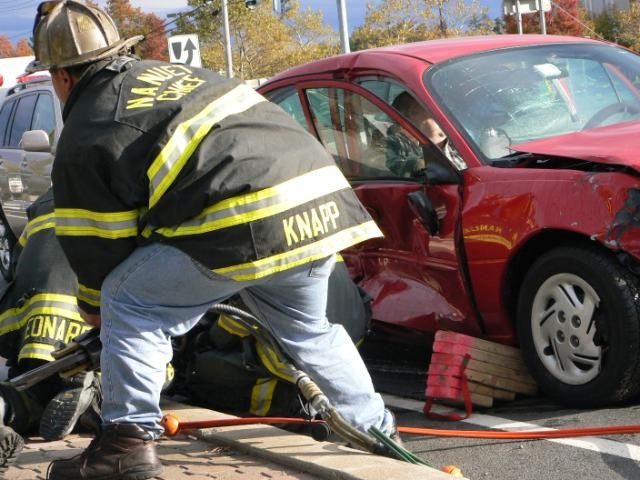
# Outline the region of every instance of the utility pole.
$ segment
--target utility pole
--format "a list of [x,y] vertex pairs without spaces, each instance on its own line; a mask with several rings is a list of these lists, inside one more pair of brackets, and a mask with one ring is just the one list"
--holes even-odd
[[341,45],[342,53],[349,53],[350,51],[349,36],[347,22],[346,4],[346,0],[337,0],[337,4],[339,16],[340,35],[341,41]]
[[517,19],[518,34],[523,34],[522,15],[520,8],[520,2],[519,0],[515,0],[516,13]]
[[225,44],[225,54],[226,58],[227,78],[233,78],[232,52],[231,48],[230,29],[229,25],[228,8],[228,4],[227,0],[221,0],[222,7],[223,21],[223,29]]
[[541,30],[541,34],[546,35],[546,21],[545,14],[543,6],[543,0],[538,0],[539,10],[540,20]]

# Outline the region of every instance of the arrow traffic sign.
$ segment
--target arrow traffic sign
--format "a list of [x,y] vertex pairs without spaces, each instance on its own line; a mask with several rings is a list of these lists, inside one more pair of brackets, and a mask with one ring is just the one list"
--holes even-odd
[[195,34],[191,34],[187,35],[178,35],[169,37],[169,52],[170,62],[184,64],[189,66],[198,67],[202,67],[199,47],[198,36]]

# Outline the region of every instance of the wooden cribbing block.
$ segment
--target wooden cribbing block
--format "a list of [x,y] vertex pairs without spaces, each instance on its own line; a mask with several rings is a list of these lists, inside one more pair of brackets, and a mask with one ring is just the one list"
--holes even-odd
[[[498,376],[482,370],[483,363],[470,359],[464,372],[468,379],[488,386],[527,395],[535,395],[537,392],[537,384],[531,380],[523,381],[518,380],[523,377],[520,371],[520,377],[514,375]],[[433,374],[461,376],[464,357],[459,355],[433,353],[428,372],[428,377]]]
[[[500,400],[515,400],[515,393],[500,389],[494,388],[471,381],[467,381],[467,387],[470,392],[492,397],[492,398]],[[428,386],[438,386],[453,387],[462,390],[462,378],[457,377],[434,375],[429,375],[427,383]]]
[[482,350],[491,353],[495,353],[504,356],[511,357],[517,360],[522,361],[521,352],[517,348],[492,342],[467,335],[443,330],[438,330],[435,335],[435,341],[451,343],[472,348],[476,350]]
[[472,403],[477,406],[492,407],[494,399],[511,401],[515,399],[516,394],[533,395],[537,393],[537,385],[528,372],[519,349],[449,331],[438,331],[435,335],[431,360],[428,370],[425,394],[428,398],[455,403],[464,403],[463,386],[465,382]]
[[[438,400],[444,400],[464,403],[464,397],[461,390],[451,386],[437,386],[427,385],[426,392],[426,396]],[[492,397],[476,393],[470,393],[471,401],[473,404],[484,407],[489,407],[493,406],[493,399]]]
[[[534,379],[525,371],[514,370],[509,368],[480,361],[471,358],[468,363],[467,369],[489,374],[533,386],[537,385]],[[462,368],[463,356],[459,355],[443,353],[433,353],[428,373],[451,375],[458,375]]]
[[[494,398],[494,399],[511,401],[515,399],[515,393],[513,392],[495,388],[472,381],[467,381],[467,385],[469,392],[476,393]],[[463,381],[461,377],[429,374],[427,378],[427,386],[450,386],[462,390],[462,383]]]
[[489,374],[478,372],[473,370],[469,370],[465,372],[468,379],[482,384],[526,395],[535,395],[537,392],[537,386],[518,382],[500,377],[493,376]]
[[461,356],[470,355],[473,359],[519,371],[528,371],[521,358],[515,358],[502,355],[481,350],[476,350],[475,348],[464,345],[459,345],[454,343],[435,341],[433,345],[433,352],[456,354]]

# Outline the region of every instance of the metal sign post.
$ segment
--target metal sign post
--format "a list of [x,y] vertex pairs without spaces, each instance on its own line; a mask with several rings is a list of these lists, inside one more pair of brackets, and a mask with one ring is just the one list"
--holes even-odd
[[348,29],[347,22],[346,5],[345,0],[337,0],[338,11],[339,15],[339,19],[340,33],[342,53],[349,53],[350,49]]
[[227,0],[222,0],[223,28],[224,37],[225,45],[225,53],[227,73],[227,78],[232,78],[233,76],[232,54],[231,45],[230,32],[228,12],[228,5]]
[[518,31],[519,35],[523,33],[522,24],[522,15],[538,12],[540,16],[541,32],[542,34],[546,34],[546,25],[545,12],[549,12],[551,9],[551,0],[503,0],[503,13],[506,15],[517,15]]
[[540,15],[541,33],[546,36],[546,23],[545,12],[543,4],[543,0],[538,0],[539,13]]

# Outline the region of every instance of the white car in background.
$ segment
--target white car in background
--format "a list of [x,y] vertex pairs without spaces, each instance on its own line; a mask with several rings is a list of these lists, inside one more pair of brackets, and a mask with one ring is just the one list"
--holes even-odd
[[54,91],[49,77],[36,77],[20,82],[8,90],[0,105],[0,203],[2,207],[0,218],[0,273],[8,280],[10,276],[11,251],[17,237],[22,231],[26,222],[26,209],[35,199],[48,190],[51,185],[50,175],[54,157],[55,146],[62,130],[62,109]]

